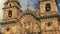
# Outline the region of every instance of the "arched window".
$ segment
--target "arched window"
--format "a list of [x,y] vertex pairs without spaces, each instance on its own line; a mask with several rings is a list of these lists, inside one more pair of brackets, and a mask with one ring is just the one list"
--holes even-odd
[[8,16],[11,17],[12,17],[12,10],[9,10],[8,12]]
[[45,8],[47,13],[48,12],[49,12],[51,8],[49,3],[47,4],[46,4]]
[[11,8],[11,3],[10,6]]

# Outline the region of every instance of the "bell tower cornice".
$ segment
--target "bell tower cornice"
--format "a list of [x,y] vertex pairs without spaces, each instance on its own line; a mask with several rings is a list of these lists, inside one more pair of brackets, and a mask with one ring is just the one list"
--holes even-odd
[[10,8],[15,7],[18,9],[22,8],[21,7],[20,2],[17,1],[19,0],[9,0],[4,3],[4,8],[2,9],[8,8],[6,9]]

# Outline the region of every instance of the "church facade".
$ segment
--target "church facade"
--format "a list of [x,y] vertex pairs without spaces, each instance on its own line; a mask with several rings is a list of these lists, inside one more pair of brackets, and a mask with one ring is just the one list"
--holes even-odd
[[59,21],[58,8],[56,0],[41,0],[40,3],[40,8],[36,7],[35,10],[36,11],[33,11],[27,8],[27,10],[23,11],[20,9],[22,8],[18,1],[16,0],[8,0],[8,2],[7,0],[5,4],[4,2],[4,6],[3,11],[4,11],[3,18],[3,22],[1,23],[2,25],[2,34],[60,34],[60,27],[59,23],[60,25]]

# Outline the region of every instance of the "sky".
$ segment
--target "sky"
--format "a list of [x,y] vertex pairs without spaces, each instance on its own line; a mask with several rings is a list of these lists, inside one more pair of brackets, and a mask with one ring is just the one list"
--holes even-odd
[[[28,8],[32,10],[33,12],[34,10],[34,9],[36,6],[39,7],[39,0],[17,0],[19,1],[21,5],[23,10],[26,10]],[[0,0],[0,23],[2,20],[3,16],[3,12],[2,8],[4,7],[4,3],[8,0]],[[58,11],[60,12],[60,0],[57,0],[58,4],[58,8],[59,10]],[[28,5],[30,6],[27,6]],[[59,14],[60,14],[60,13],[59,13]]]
[[[38,1],[40,0],[20,0],[20,3],[22,7],[23,10],[24,8],[24,10],[28,8],[32,10],[34,10],[35,6],[39,6],[39,5]],[[30,6],[27,6],[28,5]]]

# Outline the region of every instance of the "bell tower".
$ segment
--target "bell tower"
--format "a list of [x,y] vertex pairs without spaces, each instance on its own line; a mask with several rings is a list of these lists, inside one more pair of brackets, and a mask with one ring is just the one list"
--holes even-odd
[[9,0],[5,3],[4,4],[3,12],[4,11],[3,17],[3,21],[11,20],[19,18],[18,17],[20,11],[21,13],[21,6],[17,0]]
[[41,28],[42,34],[45,34],[43,33],[47,34],[51,34],[54,33],[52,34],[58,33],[55,31],[58,31],[58,22],[59,24],[58,17],[58,11],[57,4],[57,0],[40,0],[40,12],[41,24]]
[[57,5],[57,0],[41,0],[40,3],[40,16],[47,16],[56,14],[57,15],[58,14]]

